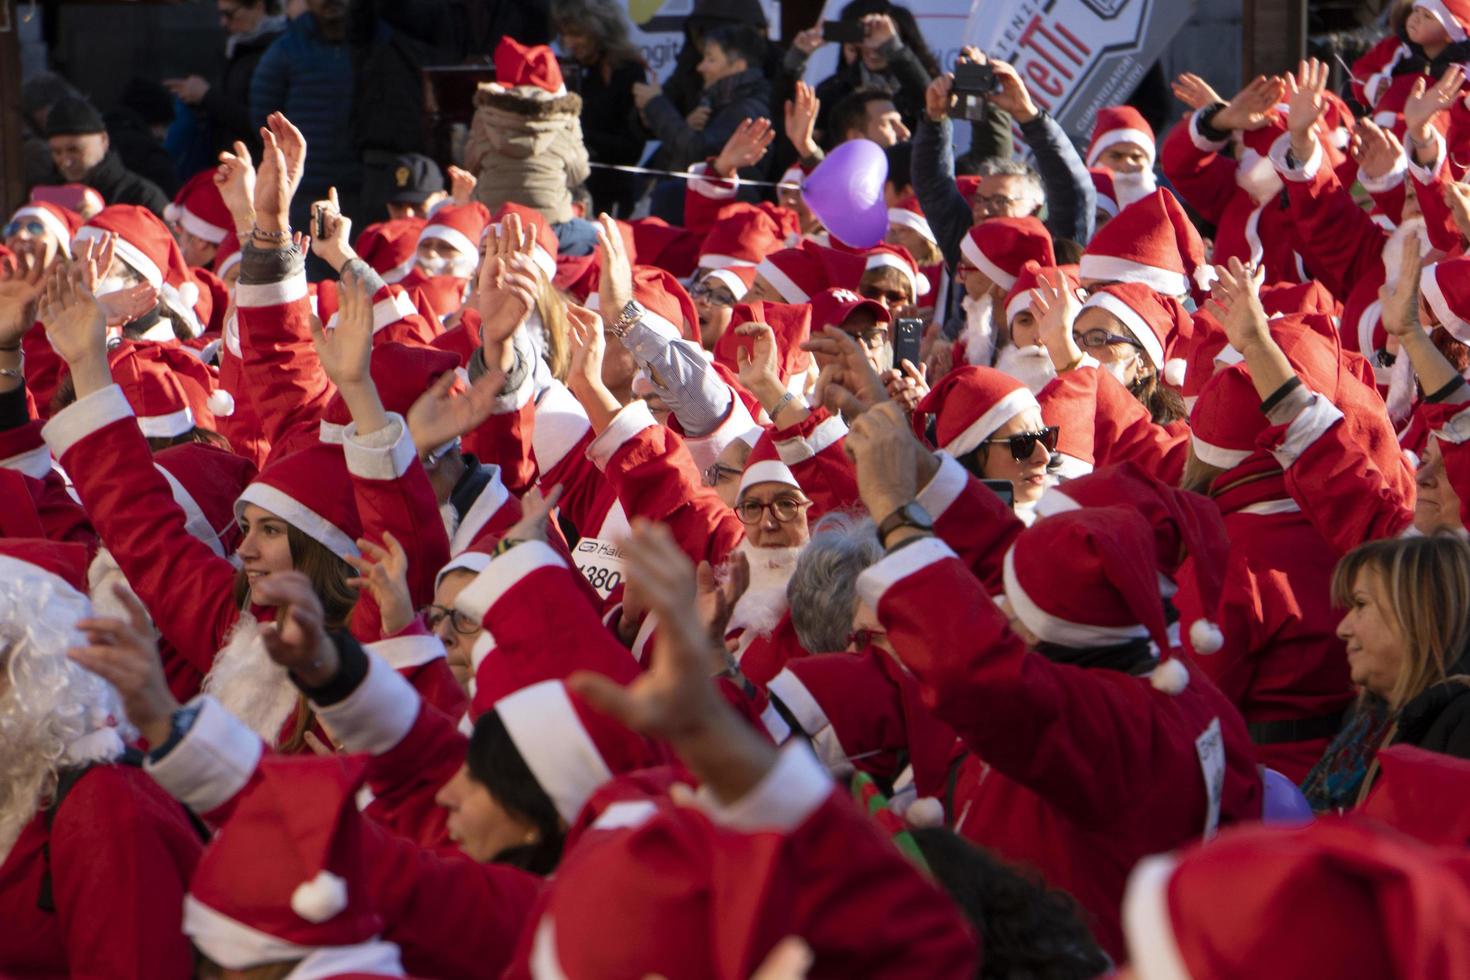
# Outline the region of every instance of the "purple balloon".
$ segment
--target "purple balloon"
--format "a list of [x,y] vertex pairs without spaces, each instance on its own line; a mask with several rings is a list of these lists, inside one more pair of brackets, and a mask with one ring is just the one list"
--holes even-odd
[[841,143],[820,163],[804,181],[802,193],[805,203],[829,231],[844,243],[855,248],[866,248],[878,244],[886,236],[888,225],[887,209],[884,196],[884,185],[888,170],[887,158],[882,148],[870,140],[858,139]]
[[1295,783],[1278,771],[1262,767],[1263,792],[1263,823],[1279,825],[1298,826],[1313,823],[1315,816],[1306,798]]

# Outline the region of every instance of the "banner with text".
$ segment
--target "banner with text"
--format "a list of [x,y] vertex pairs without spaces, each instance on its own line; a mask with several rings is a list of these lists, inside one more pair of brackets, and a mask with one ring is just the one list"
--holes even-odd
[[973,0],[965,34],[965,42],[1017,67],[1035,101],[1079,141],[1088,140],[1098,109],[1125,101],[1174,36],[1193,14],[1194,4],[1185,0]]

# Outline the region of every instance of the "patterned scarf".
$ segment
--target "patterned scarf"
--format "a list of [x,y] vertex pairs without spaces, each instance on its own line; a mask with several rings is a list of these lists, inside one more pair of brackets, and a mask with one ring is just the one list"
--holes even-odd
[[1342,729],[1329,745],[1322,758],[1308,774],[1301,787],[1314,812],[1342,811],[1356,805],[1361,788],[1378,750],[1395,720],[1384,699],[1368,694],[1353,706]]

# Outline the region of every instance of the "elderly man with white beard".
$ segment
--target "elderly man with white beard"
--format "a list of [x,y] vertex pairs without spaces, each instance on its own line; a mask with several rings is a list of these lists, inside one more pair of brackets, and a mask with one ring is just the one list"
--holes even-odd
[[[82,667],[97,650],[94,638],[125,625],[116,620],[92,618],[91,604],[84,593],[86,554],[84,546],[18,538],[0,543],[0,923],[0,975],[183,979],[193,975],[193,953],[180,928],[184,895],[202,845],[185,812],[145,774],[128,742],[136,737],[114,688]],[[134,599],[121,595],[140,630],[147,617]]]

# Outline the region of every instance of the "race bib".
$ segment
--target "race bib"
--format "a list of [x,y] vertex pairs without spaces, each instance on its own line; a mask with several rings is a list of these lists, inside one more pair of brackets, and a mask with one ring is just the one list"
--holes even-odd
[[1220,721],[1217,716],[1196,740],[1195,745],[1207,795],[1207,811],[1203,839],[1207,841],[1214,837],[1218,830],[1226,767]]
[[614,544],[593,538],[581,538],[573,550],[574,562],[581,573],[604,600],[623,580],[623,559],[621,549]]

